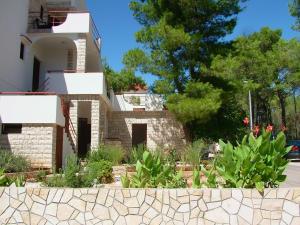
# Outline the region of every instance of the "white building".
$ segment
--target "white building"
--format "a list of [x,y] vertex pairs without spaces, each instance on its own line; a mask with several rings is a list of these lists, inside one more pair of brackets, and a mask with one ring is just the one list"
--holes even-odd
[[1,126],[0,147],[25,156],[31,161],[33,167],[54,168],[61,168],[66,155],[73,153],[83,157],[90,148],[95,148],[101,143],[117,143],[129,150],[134,145],[144,142],[149,148],[166,147],[170,148],[175,147],[180,148],[184,143],[184,136],[181,125],[177,123],[169,112],[164,110],[162,97],[145,93],[135,92],[124,93],[117,95],[107,88],[101,61],[101,41],[99,33],[90,14],[86,9],[85,0],[1,0],[0,5],[0,121]]

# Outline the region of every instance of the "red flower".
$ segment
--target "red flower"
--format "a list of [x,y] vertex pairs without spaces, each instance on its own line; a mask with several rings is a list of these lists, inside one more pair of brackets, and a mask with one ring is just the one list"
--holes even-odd
[[283,123],[281,126],[281,130],[284,132],[288,129],[286,127]]
[[257,136],[260,130],[260,128],[257,124],[256,126],[254,126],[253,132],[255,135],[256,136]]
[[243,120],[244,125],[247,126],[249,123],[249,118],[247,117],[246,116]]
[[273,130],[273,126],[269,124],[266,129],[267,132],[272,132]]

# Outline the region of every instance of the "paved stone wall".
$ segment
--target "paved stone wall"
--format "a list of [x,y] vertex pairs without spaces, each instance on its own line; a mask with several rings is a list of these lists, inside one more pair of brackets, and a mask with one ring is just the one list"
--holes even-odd
[[208,225],[217,224],[258,224],[262,225],[279,224],[300,225],[300,189],[268,189],[262,197],[256,190],[246,189],[175,189],[171,190],[165,189],[54,189],[30,189],[12,187],[8,188],[0,188],[0,224],[77,224],[126,225],[151,224],[156,225],[163,224],[174,225],[187,224],[191,225],[202,224]]
[[183,148],[185,143],[184,134],[182,127],[168,111],[128,111],[124,112],[112,112],[109,118],[108,128],[109,132],[109,138],[114,139],[121,139],[122,145],[125,149],[131,149],[132,145],[132,124],[147,124],[147,147],[151,149],[162,148],[174,148],[179,149]]
[[5,149],[10,150],[16,154],[24,156],[31,162],[31,166],[35,168],[51,168],[55,166],[55,161],[56,139],[56,128],[54,125],[50,125],[22,124],[22,133],[18,134],[0,134],[0,144],[1,148]]

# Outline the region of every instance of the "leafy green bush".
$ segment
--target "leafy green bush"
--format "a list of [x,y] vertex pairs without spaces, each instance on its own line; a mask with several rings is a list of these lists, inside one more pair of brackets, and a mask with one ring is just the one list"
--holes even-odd
[[[215,160],[214,167],[218,175],[222,177],[222,181],[218,184],[224,187],[239,188],[252,188],[256,187],[259,191],[263,191],[264,187],[269,188],[278,187],[281,182],[285,181],[287,175],[283,175],[289,161],[285,159],[285,155],[290,151],[290,147],[285,147],[286,143],[286,139],[284,133],[282,132],[278,134],[276,140],[271,140],[271,132],[264,132],[261,136],[255,138],[252,133],[248,136],[244,136],[242,143],[234,147],[229,141],[226,145],[223,141],[220,141],[221,153]],[[216,179],[212,179],[211,182],[215,182]]]
[[74,155],[70,155],[67,159],[65,168],[64,173],[64,177],[66,186],[75,188],[80,187],[81,187],[82,179],[79,173],[80,171],[80,166],[78,162],[78,158]]
[[20,175],[10,178],[9,179],[9,185],[13,183],[15,183],[16,187],[24,187],[25,185],[26,180],[24,175]]
[[112,162],[113,165],[119,165],[124,158],[125,154],[123,149],[121,147],[109,145],[100,145],[97,150],[93,150],[89,152],[87,159],[88,162],[97,162],[102,160],[106,160]]
[[46,180],[47,172],[44,170],[39,170],[36,176],[36,180],[39,182],[44,182]]
[[20,172],[25,172],[29,170],[30,169],[30,165],[28,161],[22,156],[16,155],[11,152],[12,151],[0,149],[0,168],[5,169],[3,170],[7,173]]
[[62,174],[54,174],[53,176],[49,177],[48,176],[45,180],[45,185],[49,187],[65,187],[66,185],[65,178],[64,180],[64,175]]
[[5,172],[4,169],[0,169],[0,186],[7,186],[9,183],[9,181],[6,175],[5,176]]
[[192,165],[195,169],[199,169],[200,163],[200,161],[205,152],[208,148],[208,144],[203,140],[199,139],[186,147],[182,154],[182,160],[187,163]]
[[84,176],[86,186],[91,186],[96,183],[110,183],[113,181],[113,177],[112,172],[113,171],[112,167],[112,163],[108,161],[104,160],[102,160],[95,162],[91,162],[87,164],[85,173],[87,173]]
[[136,174],[129,179],[127,175],[122,177],[121,179],[123,187],[128,188],[128,187],[135,188],[147,188],[162,187],[171,188],[182,187],[186,187],[186,182],[183,178],[181,172],[177,173],[172,168],[172,166],[167,164],[161,159],[160,154],[155,154],[145,151],[143,154],[143,160],[141,161],[138,160],[136,166]]
[[130,164],[137,164],[135,163],[139,160],[141,161],[143,158],[143,153],[148,149],[143,145],[139,145],[136,147],[132,148],[132,150],[131,150],[129,155],[128,158],[127,162]]

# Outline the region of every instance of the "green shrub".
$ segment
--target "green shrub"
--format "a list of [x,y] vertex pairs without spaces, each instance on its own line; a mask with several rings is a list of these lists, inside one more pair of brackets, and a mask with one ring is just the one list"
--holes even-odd
[[24,175],[19,175],[8,179],[9,181],[9,185],[12,185],[10,184],[15,183],[16,187],[24,187],[25,185],[26,180]]
[[36,176],[36,180],[39,182],[44,182],[46,180],[47,172],[44,170],[39,170]]
[[128,188],[128,187],[133,188],[154,188],[158,187],[167,188],[186,187],[186,182],[183,178],[181,172],[177,173],[173,170],[171,165],[167,164],[161,159],[161,155],[152,153],[145,151],[143,154],[143,160],[141,161],[138,160],[136,164],[136,174],[129,179],[127,175],[122,177],[121,179],[123,187]]
[[104,160],[112,162],[113,165],[119,165],[124,159],[125,154],[123,149],[121,147],[109,145],[100,145],[97,150],[93,150],[89,152],[87,159],[88,162],[97,162],[103,160]]
[[90,162],[87,164],[85,173],[87,173],[84,176],[86,186],[91,186],[96,183],[110,183],[113,181],[113,177],[112,172],[113,171],[112,167],[112,163],[108,161],[104,160],[99,160],[101,161],[94,162]]
[[5,172],[4,169],[0,169],[0,186],[8,186],[9,182],[9,181],[6,175],[5,176]]
[[237,188],[252,188],[256,187],[259,191],[263,191],[264,187],[269,188],[278,187],[281,182],[285,181],[287,175],[283,175],[289,161],[285,159],[285,155],[290,151],[290,147],[286,148],[286,139],[284,133],[282,132],[278,134],[276,140],[271,140],[271,132],[266,132],[257,138],[254,137],[252,133],[248,136],[245,136],[241,144],[239,144],[235,147],[229,142],[226,144],[220,140],[221,154],[216,158],[214,166],[217,172],[221,177],[223,181],[219,184],[224,187]]
[[7,173],[20,172],[25,172],[29,170],[30,169],[30,165],[28,161],[22,156],[16,155],[11,152],[12,151],[0,149],[0,168],[5,169],[3,170]]
[[127,160],[129,164],[135,164],[138,162],[136,161],[141,161],[143,158],[143,153],[148,149],[143,145],[139,145],[136,147],[132,148],[132,150],[130,152]]
[[74,155],[70,155],[67,159],[65,168],[64,173],[64,177],[66,186],[75,188],[80,187],[82,182],[80,174],[79,175],[80,170],[80,166],[78,162],[78,158]]
[[45,185],[49,187],[65,187],[66,185],[66,184],[63,174],[54,174],[53,176],[49,177],[48,176],[45,180]]
[[199,169],[201,159],[205,152],[208,148],[208,144],[203,140],[199,139],[186,147],[186,148],[182,153],[182,160],[186,163],[190,164],[191,165],[196,169]]

